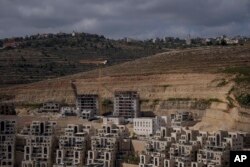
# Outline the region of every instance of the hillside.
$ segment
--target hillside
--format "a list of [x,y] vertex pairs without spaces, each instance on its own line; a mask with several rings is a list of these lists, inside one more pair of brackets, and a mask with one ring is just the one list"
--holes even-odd
[[78,93],[97,93],[101,96],[101,100],[112,99],[114,90],[135,90],[140,94],[141,102],[141,108],[144,115],[166,115],[179,110],[188,110],[194,112],[196,116],[201,118],[201,123],[197,124],[195,128],[210,130],[222,129],[250,131],[250,112],[248,99],[250,92],[249,83],[250,79],[250,45],[242,46],[220,47],[207,47],[179,50],[175,50],[136,60],[108,67],[102,67],[102,70],[96,70],[44,81],[34,83],[21,86],[14,86],[0,89],[2,97],[8,97],[9,100],[18,102],[19,106],[36,106],[43,102],[50,100],[55,100],[70,104],[74,103],[75,99],[72,87],[72,82],[76,87]]
[[96,69],[101,62],[107,60],[107,66],[108,66],[134,60],[139,58],[148,56],[157,53],[165,51],[154,44],[143,42],[130,42],[130,43],[118,40],[114,40],[106,39],[105,37],[96,35],[81,33],[74,37],[68,34],[63,35],[54,35],[51,37],[31,37],[27,39],[16,39],[16,43],[17,47],[5,47],[4,49],[0,49],[0,87],[5,86],[30,83],[46,79],[55,78],[63,76]]

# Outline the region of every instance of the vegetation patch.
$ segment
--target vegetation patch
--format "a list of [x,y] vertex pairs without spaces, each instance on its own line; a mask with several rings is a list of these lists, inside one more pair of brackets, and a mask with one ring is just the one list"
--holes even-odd
[[217,87],[222,87],[228,84],[228,83],[229,82],[224,79],[222,79],[217,85]]
[[26,104],[21,104],[17,105],[17,106],[25,108],[30,108],[34,109],[41,108],[43,104],[41,103],[24,103]]
[[242,94],[236,97],[237,101],[239,102],[242,107],[245,107],[249,108],[250,106],[250,94],[245,93],[243,94]]
[[223,72],[231,74],[237,74],[236,79],[235,77],[234,81],[239,84],[240,83],[250,83],[250,66],[244,66],[242,67],[234,67],[226,68]]
[[168,101],[189,101],[194,99],[188,98],[168,98]]
[[139,164],[139,162],[140,160],[138,155],[135,155],[132,154],[128,155],[128,156],[124,158],[124,162],[128,163],[129,164]]

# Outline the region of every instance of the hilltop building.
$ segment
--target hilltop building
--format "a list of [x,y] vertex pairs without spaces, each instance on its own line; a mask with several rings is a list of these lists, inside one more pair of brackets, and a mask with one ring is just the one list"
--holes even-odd
[[114,97],[114,111],[113,115],[117,117],[123,117],[127,119],[130,118],[135,118],[139,116],[139,94],[138,96],[137,92],[131,91],[116,91]]

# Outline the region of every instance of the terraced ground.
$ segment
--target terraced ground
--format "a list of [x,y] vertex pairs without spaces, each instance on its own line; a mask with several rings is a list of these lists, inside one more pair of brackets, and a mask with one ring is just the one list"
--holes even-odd
[[[14,86],[0,89],[1,96],[10,96],[9,100],[32,106],[50,100],[55,100],[70,104],[75,102],[74,90],[71,84],[75,85],[78,93],[99,93],[101,100],[112,99],[114,90],[135,90],[140,94],[141,102],[141,107],[144,112],[152,111],[155,115],[166,115],[177,110],[176,106],[165,108],[163,104],[172,104],[168,101],[175,101],[182,106],[195,112],[200,112],[202,117],[201,123],[197,124],[196,128],[210,130],[220,129],[235,130],[240,130],[249,131],[250,123],[250,111],[247,107],[242,105],[237,99],[237,95],[244,93],[249,95],[250,91],[249,85],[250,61],[250,44],[242,46],[212,47],[207,47],[179,50],[174,50],[148,57],[139,59],[121,64],[108,67],[100,67],[100,69],[53,79],[38,82],[19,86]],[[192,108],[188,108],[193,101],[209,104],[207,109]],[[222,126],[221,122],[226,122],[226,126]]]

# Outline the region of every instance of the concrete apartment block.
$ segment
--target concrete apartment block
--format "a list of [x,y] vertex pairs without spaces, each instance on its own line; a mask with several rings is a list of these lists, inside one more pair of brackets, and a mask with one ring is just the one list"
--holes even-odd
[[15,134],[16,130],[16,122],[13,120],[6,120],[0,119],[0,166],[3,167],[14,167],[15,159],[15,146],[16,138]]
[[114,111],[113,115],[117,117],[123,117],[127,119],[128,118],[135,118],[139,116],[139,94],[138,96],[137,92],[131,91],[116,91],[114,95]]
[[192,126],[196,123],[194,120],[193,116],[191,112],[179,111],[174,114],[171,114],[171,126],[175,127],[179,127]]
[[110,116],[112,117],[103,117],[103,124],[110,124],[121,125],[125,123],[125,121],[123,117],[114,117]]
[[91,137],[91,150],[88,151],[87,165],[103,165],[103,167],[118,167],[119,165],[119,160],[123,158],[124,158],[124,156],[128,155],[131,150],[131,142],[129,138],[128,137],[128,131],[124,125],[120,125],[118,126],[114,124],[104,124],[101,128],[97,130],[97,135]]
[[62,108],[61,106],[60,112],[62,117],[73,116],[77,116],[78,115],[76,109],[73,107],[67,106],[63,106]]
[[43,103],[43,105],[41,109],[39,110],[42,112],[59,112],[60,110],[60,103],[53,101],[50,101]]
[[229,156],[230,150],[243,150],[244,142],[244,136],[248,135],[237,132],[218,131],[213,133],[204,132],[196,130],[193,130],[186,128],[175,127],[168,128],[162,127],[156,134],[152,136],[147,138],[147,143],[145,148],[145,152],[140,155],[140,160],[139,167],[146,167],[150,166],[155,167],[214,167],[223,167],[229,166]]
[[54,132],[55,122],[41,121],[33,121],[32,124],[25,128],[22,132],[23,136],[24,134],[26,138],[26,144],[24,148],[24,159],[22,162],[22,167],[38,167],[36,166],[45,167],[51,167],[52,165],[53,152],[52,152],[54,148]]
[[84,119],[89,119],[94,117],[94,116],[99,114],[99,108],[98,99],[98,95],[92,94],[81,94],[83,95],[78,95],[76,101],[76,108],[79,116]]
[[64,131],[64,135],[60,136],[59,141],[59,149],[57,149],[56,154],[56,164],[53,165],[53,167],[68,167],[72,166],[77,167],[81,167],[84,165],[85,161],[85,155],[87,147],[87,141],[89,137],[88,135],[89,131],[90,128],[86,128],[89,126],[86,126],[70,124],[68,124]]

